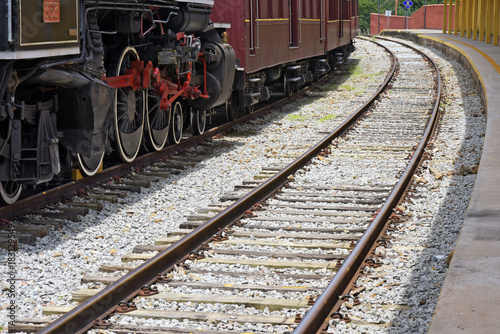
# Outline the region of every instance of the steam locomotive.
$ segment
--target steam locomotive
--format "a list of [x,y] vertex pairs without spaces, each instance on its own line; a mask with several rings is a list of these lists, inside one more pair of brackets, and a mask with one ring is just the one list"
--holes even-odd
[[352,41],[357,31],[357,0],[130,0],[4,0],[0,8],[0,75],[0,202],[11,205],[19,198],[23,186],[33,186],[50,181],[65,168],[77,168],[85,176],[95,175],[100,169],[105,154],[115,153],[123,162],[134,161],[142,146],[152,151],[162,150],[165,145],[179,143],[185,129],[189,127],[194,135],[204,133],[207,116],[219,109],[225,111],[229,120],[235,119],[241,111],[251,112],[255,104],[269,98],[269,87],[278,82],[284,93],[290,95],[303,85],[316,79],[344,60],[353,49]]

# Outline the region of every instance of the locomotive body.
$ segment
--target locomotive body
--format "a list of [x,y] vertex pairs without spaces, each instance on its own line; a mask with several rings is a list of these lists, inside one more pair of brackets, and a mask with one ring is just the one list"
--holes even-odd
[[6,0],[0,7],[0,50],[0,202],[10,204],[17,200],[24,186],[34,186],[49,181],[62,170],[78,168],[84,176],[98,173],[105,154],[116,153],[122,161],[133,161],[142,147],[157,152],[168,143],[179,143],[183,130],[190,126],[194,135],[204,132],[207,114],[224,107],[229,120],[236,118],[241,110],[251,112],[254,105],[270,97],[269,88],[279,82],[285,94],[291,94],[304,84],[317,78],[346,58],[353,48],[352,41],[357,29],[357,2],[349,0],[239,0]]
[[104,155],[114,150],[123,161],[133,161],[143,143],[151,150],[162,150],[168,138],[174,143],[180,140],[187,120],[196,134],[204,131],[206,113],[216,106],[224,104],[231,92],[235,66],[234,50],[222,41],[209,19],[214,0],[183,1],[171,0],[146,0],[142,1],[120,0],[9,0],[0,7],[0,15],[5,18],[0,34],[0,67],[2,74],[0,83],[0,200],[8,204],[17,200],[23,185],[36,185],[50,180],[65,167],[78,167],[84,175],[93,175],[99,170]]
[[33,1],[25,0],[8,0],[0,9],[0,15],[8,20],[2,20],[2,29],[0,33],[0,53],[1,59],[23,59],[49,57],[74,54],[78,54],[80,50],[79,21],[79,13],[78,0],[62,0],[63,4],[55,0],[45,0],[34,6]]

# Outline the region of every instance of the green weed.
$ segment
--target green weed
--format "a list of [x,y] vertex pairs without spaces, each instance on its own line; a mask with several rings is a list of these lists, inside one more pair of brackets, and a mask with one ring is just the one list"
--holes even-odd
[[320,117],[320,122],[324,122],[326,121],[335,119],[338,116],[335,114],[329,114],[325,116],[321,118]]
[[295,121],[305,121],[308,117],[305,115],[300,114],[298,115],[294,114],[293,115],[289,115],[286,117],[290,120]]

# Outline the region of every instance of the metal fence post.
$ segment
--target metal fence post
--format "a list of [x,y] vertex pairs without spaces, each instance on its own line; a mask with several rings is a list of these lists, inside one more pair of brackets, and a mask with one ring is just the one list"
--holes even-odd
[[493,10],[494,14],[493,23],[493,46],[495,46],[499,45],[499,41],[500,23],[500,0],[495,0],[494,3]]
[[447,9],[448,3],[447,5],[447,0],[443,0],[443,30],[443,34],[446,34],[447,30]]

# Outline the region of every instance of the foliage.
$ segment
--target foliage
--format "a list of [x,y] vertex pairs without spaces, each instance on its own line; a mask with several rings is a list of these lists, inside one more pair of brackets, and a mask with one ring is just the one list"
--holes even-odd
[[335,119],[338,116],[335,114],[329,114],[325,116],[321,118],[320,117],[320,122],[324,122],[326,121]]
[[[395,6],[396,0],[359,0],[359,3],[360,29],[362,33],[370,33],[370,13],[377,13],[379,2],[380,4],[380,14],[384,14],[386,10],[391,10],[391,14],[395,16]],[[444,0],[411,0],[413,4],[408,11],[408,15],[412,15],[416,11],[426,4],[442,4]],[[404,0],[398,0],[398,15],[405,15],[405,8],[402,4]]]
[[378,4],[377,0],[359,0],[359,6],[358,4],[359,12],[359,26],[361,33],[365,34],[369,34],[370,30],[370,13],[377,13],[377,10]]

